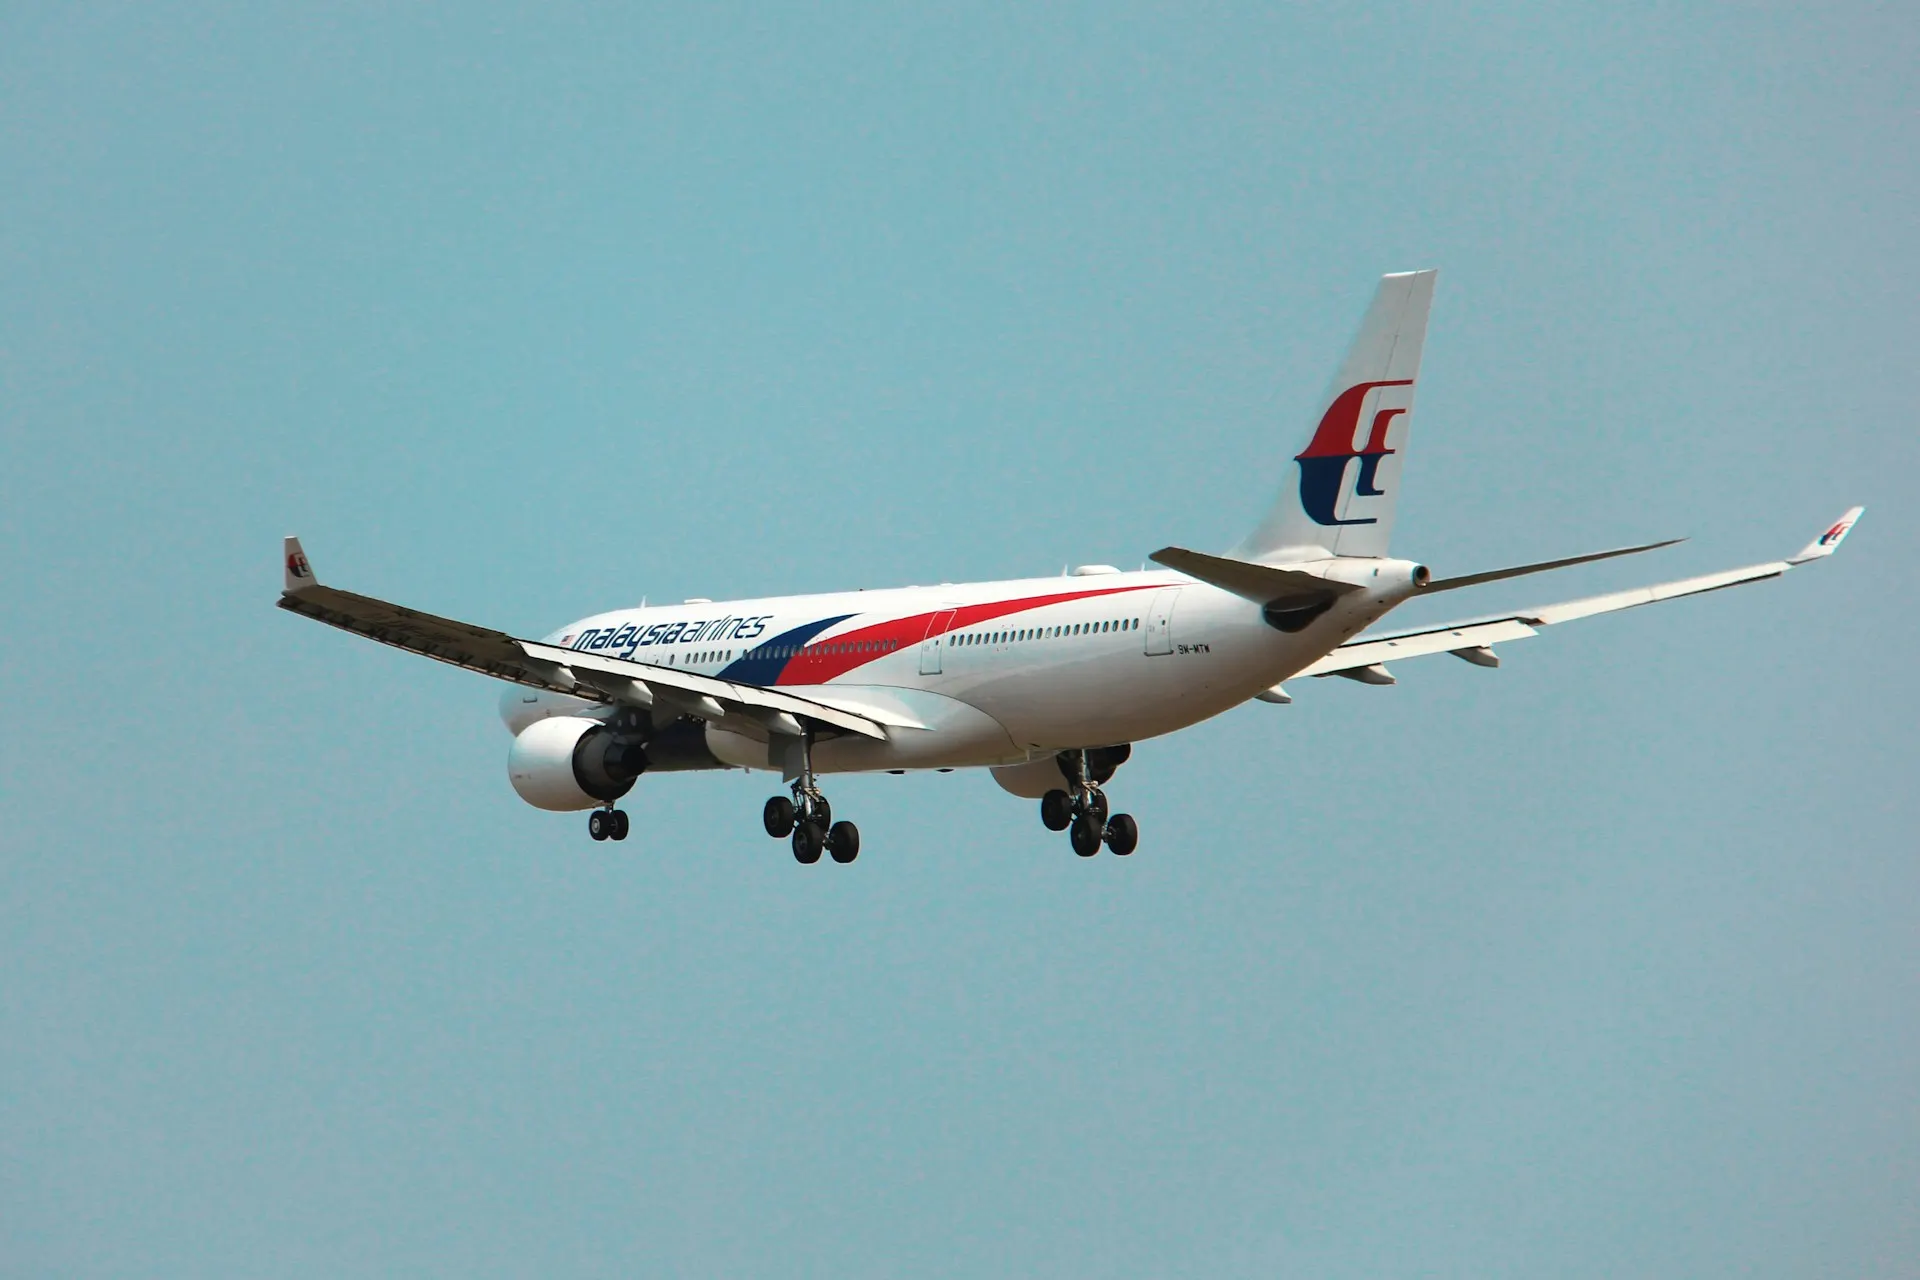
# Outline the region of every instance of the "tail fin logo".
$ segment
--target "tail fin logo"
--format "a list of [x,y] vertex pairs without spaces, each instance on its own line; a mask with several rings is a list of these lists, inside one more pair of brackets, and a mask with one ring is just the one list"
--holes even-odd
[[286,568],[289,575],[295,579],[303,580],[312,578],[312,572],[308,561],[304,554],[296,551],[288,555],[286,561]]
[[1816,546],[1829,546],[1838,542],[1848,531],[1853,523],[1853,519],[1844,519],[1835,524],[1818,539]]
[[1413,385],[1411,379],[1359,382],[1333,398],[1305,451],[1295,457],[1301,468],[1299,495],[1302,508],[1313,521],[1324,526],[1370,524],[1378,522],[1375,517],[1341,518],[1338,512],[1350,461],[1358,459],[1360,463],[1353,491],[1355,497],[1382,497],[1386,494],[1377,484],[1380,461],[1396,451],[1386,447],[1386,439],[1394,418],[1409,411],[1405,408],[1377,408],[1369,428],[1364,447],[1355,448],[1362,411],[1368,396],[1377,389]]

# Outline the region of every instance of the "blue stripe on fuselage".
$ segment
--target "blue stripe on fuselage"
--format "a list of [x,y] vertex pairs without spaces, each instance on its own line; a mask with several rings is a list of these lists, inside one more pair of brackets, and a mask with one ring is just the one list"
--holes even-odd
[[767,686],[776,685],[787,663],[799,648],[810,642],[815,635],[855,615],[848,614],[828,618],[788,630],[758,644],[718,673],[718,678],[751,685]]

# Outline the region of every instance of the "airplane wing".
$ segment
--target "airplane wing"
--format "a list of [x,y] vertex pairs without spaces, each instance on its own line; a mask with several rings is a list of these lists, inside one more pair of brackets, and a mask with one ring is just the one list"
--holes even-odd
[[1540,628],[1601,614],[1782,576],[1794,566],[1832,555],[1865,508],[1855,507],[1794,557],[1651,586],[1593,596],[1504,614],[1410,630],[1357,636],[1297,674],[1319,677],[1340,675],[1374,684],[1395,683],[1384,663],[1446,651],[1478,665],[1498,666],[1492,644],[1535,636]]
[[713,721],[743,722],[774,732],[799,735],[806,725],[879,739],[888,736],[880,716],[858,713],[762,686],[738,683],[684,670],[590,654],[532,641],[319,584],[297,538],[285,539],[285,575],[278,607],[404,650],[510,682],[600,702],[664,709]]

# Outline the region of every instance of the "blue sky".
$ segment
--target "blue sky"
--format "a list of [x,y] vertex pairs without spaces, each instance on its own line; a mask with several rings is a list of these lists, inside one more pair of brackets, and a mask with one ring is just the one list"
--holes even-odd
[[[0,1269],[24,1275],[1906,1275],[1920,1250],[1920,1064],[1912,523],[1916,26],[1900,6],[1207,6],[924,9],[15,6],[0,15],[0,681]],[[1109,789],[1142,825],[1140,854],[1082,862],[983,775],[841,779],[831,794],[866,837],[857,866],[801,869],[757,828],[767,782],[738,773],[642,780],[620,847],[513,798],[491,686],[276,612],[278,538],[299,531],[324,580],[525,635],[622,602],[1031,574],[1237,540],[1265,508],[1378,273],[1441,268],[1395,547],[1446,574],[1683,534],[1674,551],[1445,599],[1467,614],[1786,555],[1855,501],[1871,509],[1841,557],[1782,582],[1583,623],[1510,648],[1499,673],[1428,658],[1388,690],[1324,681],[1139,750]]]

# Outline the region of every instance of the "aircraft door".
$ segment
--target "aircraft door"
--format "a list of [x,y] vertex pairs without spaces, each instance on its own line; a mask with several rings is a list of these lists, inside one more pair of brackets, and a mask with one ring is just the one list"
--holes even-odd
[[942,650],[946,642],[948,632],[956,611],[951,608],[933,615],[920,648],[919,659],[919,670],[921,674],[940,674],[942,670]]
[[1148,656],[1172,654],[1171,618],[1181,587],[1171,587],[1156,592],[1149,605],[1144,638],[1145,652]]

